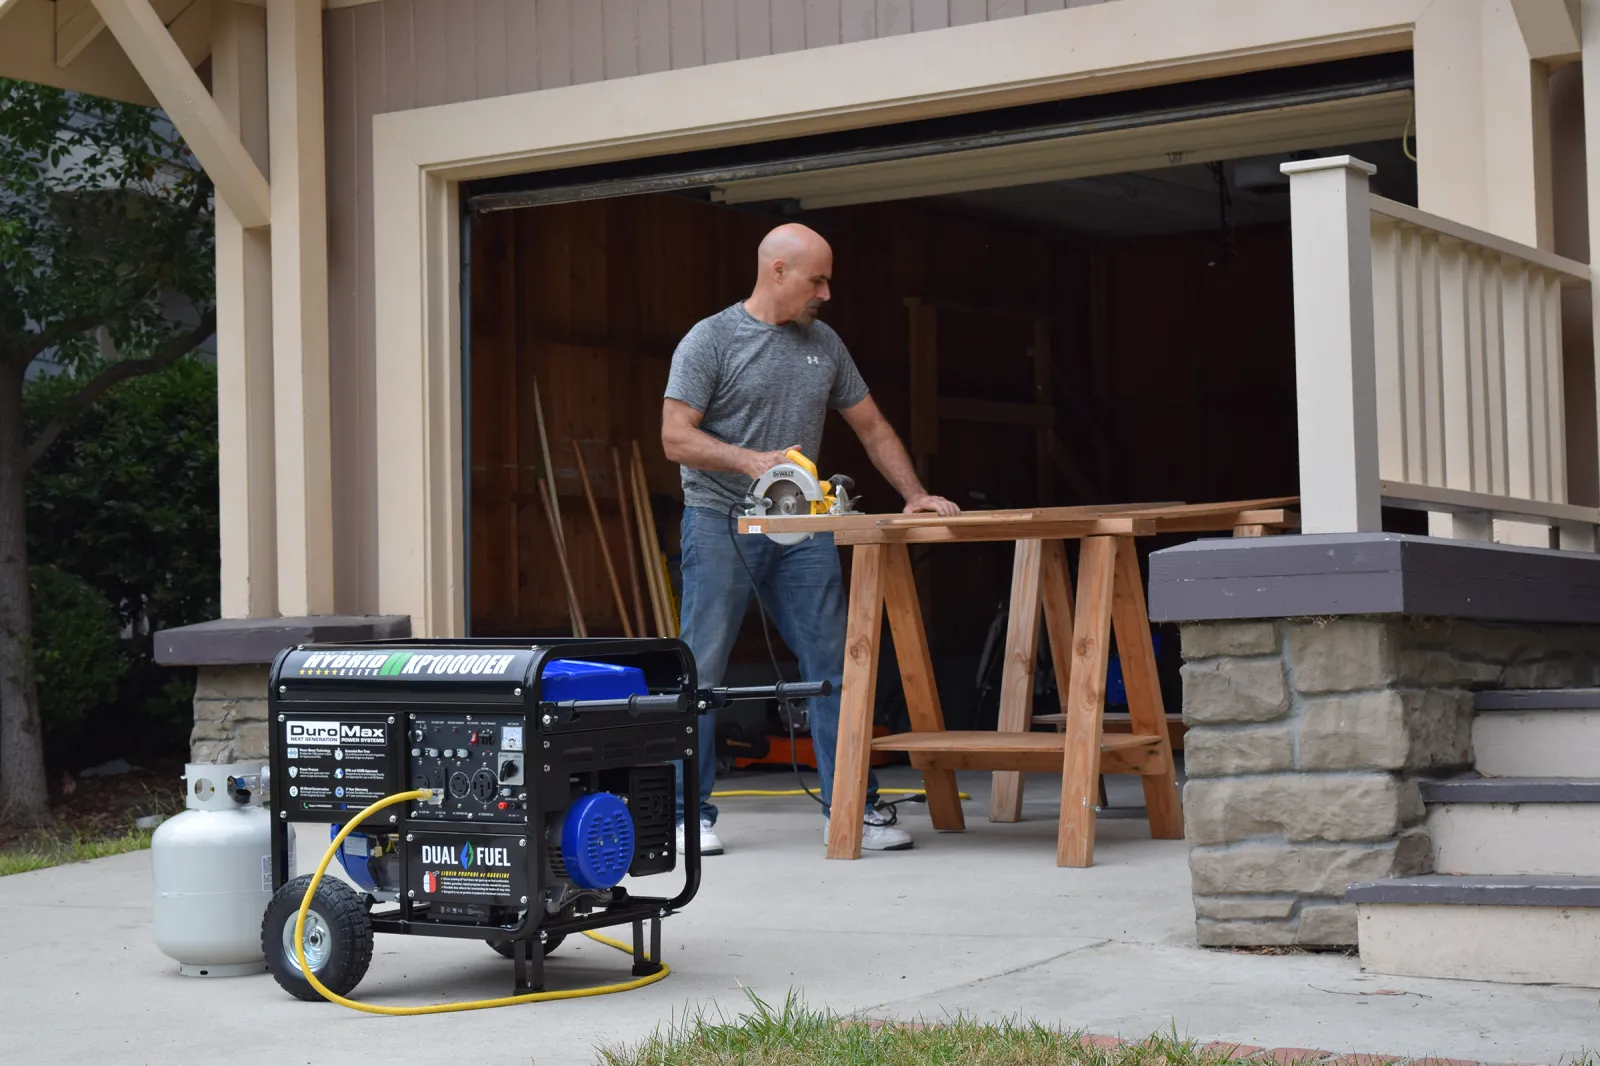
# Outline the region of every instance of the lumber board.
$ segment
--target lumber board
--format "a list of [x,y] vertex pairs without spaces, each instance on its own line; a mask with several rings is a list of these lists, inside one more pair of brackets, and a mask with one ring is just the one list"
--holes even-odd
[[1057,866],[1086,867],[1092,865],[1095,839],[1094,807],[1098,794],[1106,670],[1108,665],[1114,579],[1118,538],[1094,537],[1083,542],[1080,555],[1072,665],[1065,698],[1069,724],[1065,733]]
[[[1032,713],[1041,610],[1041,583],[1044,542],[1039,540],[1018,540],[1015,545],[1010,604],[1002,672],[997,730],[1002,734],[1026,734]],[[1020,775],[1014,771],[995,774],[992,785],[989,819],[993,822],[1016,822],[1021,820],[1022,792]]]
[[[904,546],[896,545],[883,548],[883,575],[885,604],[911,724],[914,730],[934,734],[944,732],[942,709],[909,554]],[[922,771],[930,816],[935,829],[942,831],[964,830],[964,818],[956,780],[951,769],[928,768]]]
[[[915,768],[1060,773],[1067,735],[1055,732],[1003,734],[986,731],[951,731],[940,734],[907,733],[874,739],[873,751],[898,751],[906,753]],[[1099,756],[1102,772],[1140,774],[1158,772],[1161,764],[1160,737],[1110,733],[1102,738]]]
[[884,556],[888,548],[872,544],[854,550],[849,594],[845,659],[841,681],[841,706],[826,856],[831,859],[858,859],[861,852],[862,819],[864,815],[873,712],[875,705],[884,598]]
[[1142,782],[1152,837],[1158,839],[1182,839],[1183,824],[1166,726],[1166,719],[1136,550],[1133,541],[1124,539],[1117,543],[1113,589],[1112,616],[1134,734],[1159,735],[1160,765],[1144,776]]

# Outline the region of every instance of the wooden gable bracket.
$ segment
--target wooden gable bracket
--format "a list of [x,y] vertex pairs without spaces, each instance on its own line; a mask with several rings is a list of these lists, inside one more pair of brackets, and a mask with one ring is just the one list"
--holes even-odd
[[246,229],[264,227],[270,224],[270,192],[268,182],[156,11],[149,0],[92,0],[93,6],[214,183],[217,192]]
[[1543,61],[1577,57],[1581,50],[1579,0],[1510,0],[1521,29],[1531,59]]

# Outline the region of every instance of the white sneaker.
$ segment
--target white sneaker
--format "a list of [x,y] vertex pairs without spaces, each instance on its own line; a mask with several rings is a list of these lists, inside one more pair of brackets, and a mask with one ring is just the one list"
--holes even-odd
[[[888,823],[888,819],[877,810],[868,809],[863,817],[862,850],[883,851],[905,850],[914,847],[914,842],[909,833]],[[829,817],[825,816],[823,840],[826,846],[828,839]]]
[[[715,833],[712,824],[707,820],[702,818],[699,823],[700,854],[703,856],[723,854],[724,850],[723,844]],[[676,830],[676,846],[679,854],[683,854],[685,850],[685,838],[684,823],[678,822]]]

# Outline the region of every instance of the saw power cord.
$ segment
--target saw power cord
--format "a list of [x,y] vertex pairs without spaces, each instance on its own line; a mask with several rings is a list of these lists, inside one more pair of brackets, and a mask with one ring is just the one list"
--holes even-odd
[[[365,1013],[392,1016],[412,1016],[467,1011],[546,1001],[585,998],[634,990],[662,980],[671,972],[664,962],[656,973],[624,982],[578,989],[530,993],[497,998],[417,1006],[382,1006],[355,1001],[335,993],[323,985],[307,962],[304,952],[304,925],[311,903],[328,867],[337,854],[345,838],[368,817],[390,806],[411,800],[429,800],[433,794],[432,789],[418,789],[390,795],[372,804],[353,817],[331,841],[308,885],[295,919],[294,939],[295,955],[301,971],[311,986],[328,1001]],[[633,951],[629,945],[591,931],[585,931],[589,938],[630,955]]]
[[[764,639],[774,674],[778,681],[783,682],[783,675],[771,636],[767,612],[758,582],[739,544],[736,522],[742,513],[736,508],[728,514],[728,533],[730,542],[744,569],[756,600]],[[783,717],[787,728],[792,771],[801,791],[744,790],[722,793],[713,792],[713,797],[734,795],[765,796],[798,795],[802,791],[827,812],[828,804],[807,786],[799,769],[796,752],[796,737],[792,715],[785,713]],[[926,790],[912,789],[878,789],[880,798],[872,807],[885,818],[881,825],[890,826],[898,823],[898,806],[902,803],[927,803]],[[905,799],[887,802],[880,799],[884,793],[905,794]],[[961,795],[966,800],[971,796]],[[752,490],[756,483],[753,479]]]

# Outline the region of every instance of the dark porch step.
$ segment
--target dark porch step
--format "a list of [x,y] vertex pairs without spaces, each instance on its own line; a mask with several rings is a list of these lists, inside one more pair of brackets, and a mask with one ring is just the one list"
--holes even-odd
[[1345,901],[1362,904],[1453,905],[1600,908],[1600,877],[1525,875],[1499,876],[1435,874],[1354,884],[1346,888]]
[[1539,689],[1483,691],[1476,694],[1474,702],[1475,710],[1483,712],[1504,711],[1565,710],[1600,710],[1600,688],[1573,688],[1569,689]]
[[1600,778],[1488,778],[1474,774],[1450,779],[1419,782],[1422,798],[1427,804],[1577,804],[1600,803]]

